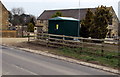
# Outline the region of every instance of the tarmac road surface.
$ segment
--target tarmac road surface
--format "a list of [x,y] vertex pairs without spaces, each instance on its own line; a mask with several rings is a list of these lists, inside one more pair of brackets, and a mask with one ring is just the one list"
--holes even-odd
[[0,46],[0,49],[2,49],[2,74],[5,75],[114,75],[114,74],[107,72],[97,69],[76,64],[67,62],[65,61],[60,60],[49,57],[44,56],[32,53],[27,52],[20,50],[18,50],[16,49],[3,46]]

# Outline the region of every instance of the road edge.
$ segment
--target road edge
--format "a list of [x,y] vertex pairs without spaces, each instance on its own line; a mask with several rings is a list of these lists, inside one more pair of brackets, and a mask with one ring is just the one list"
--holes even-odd
[[56,55],[48,52],[49,51],[44,51],[32,50],[27,48],[23,48],[11,46],[3,44],[2,46],[7,46],[8,47],[9,46],[10,47],[24,51],[33,53],[41,55],[46,56],[57,59],[67,61],[67,62],[74,63],[85,66],[90,67],[97,69],[98,69],[109,72],[117,74],[120,74],[120,71],[112,68],[99,65],[86,62],[80,61],[70,58]]

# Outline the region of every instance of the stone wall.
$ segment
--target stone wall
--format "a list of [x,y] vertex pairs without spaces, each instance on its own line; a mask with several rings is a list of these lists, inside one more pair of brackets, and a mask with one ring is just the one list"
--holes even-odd
[[40,24],[38,25],[43,26],[42,28],[43,32],[48,32],[48,20],[37,20],[37,24]]
[[9,12],[8,11],[2,3],[0,1],[0,23],[1,27],[0,28],[3,30],[7,30],[9,25],[9,19],[8,21],[9,17]]
[[119,21],[117,16],[114,10],[111,8],[110,12],[113,14],[112,18],[113,16],[112,21],[112,25],[110,25],[109,24],[108,29],[111,30],[110,37],[118,37],[118,29]]
[[2,33],[2,37],[7,37],[8,38],[12,37],[16,38],[17,36],[17,31],[13,30],[1,30],[0,32]]
[[0,2],[0,31],[2,28],[2,4]]

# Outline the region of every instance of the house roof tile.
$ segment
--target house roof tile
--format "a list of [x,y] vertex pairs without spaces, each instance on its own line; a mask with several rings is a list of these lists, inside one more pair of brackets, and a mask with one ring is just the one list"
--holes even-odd
[[[70,17],[81,20],[84,19],[87,12],[87,10],[88,8],[81,8],[79,9],[68,9],[54,10],[45,10],[38,18],[38,20],[46,20],[51,19],[53,15],[57,12],[61,12],[62,13],[62,17]],[[96,8],[89,8],[90,9],[94,12],[95,12]],[[107,8],[111,8],[112,7],[107,7]],[[112,8],[112,9],[113,9],[114,8]],[[79,15],[79,13],[80,13],[80,14]]]
[[[46,10],[38,17],[38,20],[47,20],[53,17],[52,17],[56,12],[61,12],[62,13],[62,17],[71,17],[76,19],[79,19],[80,20],[83,19],[85,16],[86,15],[87,9],[85,8],[85,9],[63,9],[63,10]],[[91,8],[92,11],[95,12],[96,8]],[[79,15],[79,12],[80,12],[80,15]],[[80,17],[79,17],[80,16]]]

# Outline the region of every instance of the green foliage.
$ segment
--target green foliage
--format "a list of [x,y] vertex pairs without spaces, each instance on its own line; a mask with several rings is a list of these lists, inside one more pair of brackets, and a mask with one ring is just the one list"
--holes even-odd
[[104,39],[106,37],[108,30],[108,28],[107,28],[111,18],[112,18],[112,15],[109,11],[111,10],[105,6],[100,6],[102,7],[98,7],[95,13],[94,20],[94,25],[92,25],[91,36],[93,38]]
[[86,15],[85,19],[81,21],[81,28],[80,32],[81,36],[86,38],[90,37],[90,32],[92,27],[90,26],[95,24],[93,23],[94,19],[94,15],[90,9],[88,9]]
[[12,25],[16,26],[14,25],[22,25],[22,26],[26,25],[30,23],[34,23],[32,24],[35,25],[35,20],[36,20],[34,16],[25,14],[17,15],[18,14],[12,15],[12,13],[9,13],[9,21]]
[[9,10],[9,21],[11,24],[12,20],[12,14]]
[[27,27],[28,32],[34,32],[34,27],[33,23],[29,23]]
[[31,18],[30,23],[32,23],[35,27],[35,18],[33,18],[35,17]]
[[108,31],[108,27],[107,29],[109,23],[111,22],[112,14],[110,13],[110,9],[105,6],[100,6],[102,7],[98,7],[95,12],[94,14],[89,8],[87,11],[85,19],[84,18],[81,22],[81,32],[80,33],[82,37],[87,37],[85,38],[90,37],[100,39],[104,39],[106,36]]
[[56,12],[52,17],[52,18],[60,16],[59,17],[63,16],[62,15],[62,13],[60,12]]

